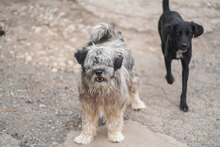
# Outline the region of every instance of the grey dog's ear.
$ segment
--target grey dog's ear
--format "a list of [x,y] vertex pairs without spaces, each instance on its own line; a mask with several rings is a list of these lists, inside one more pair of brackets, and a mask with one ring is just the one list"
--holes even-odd
[[203,26],[193,22],[191,22],[192,29],[193,31],[194,37],[197,37],[201,35],[204,31]]
[[121,68],[123,60],[123,56],[120,55],[114,59],[114,69],[116,70]]
[[82,64],[83,63],[88,51],[88,49],[87,51],[84,47],[83,49],[77,51],[74,55],[79,64]]

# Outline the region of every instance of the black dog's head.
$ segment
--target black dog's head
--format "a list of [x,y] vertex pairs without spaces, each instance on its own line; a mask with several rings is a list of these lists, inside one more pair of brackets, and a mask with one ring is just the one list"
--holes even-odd
[[186,52],[189,48],[191,45],[191,41],[192,37],[197,37],[201,35],[204,31],[203,27],[202,26],[198,24],[193,22],[182,21],[180,22],[175,22],[171,24],[168,25],[166,29],[168,34],[169,34],[174,41],[175,43],[176,49],[182,51],[182,52]]

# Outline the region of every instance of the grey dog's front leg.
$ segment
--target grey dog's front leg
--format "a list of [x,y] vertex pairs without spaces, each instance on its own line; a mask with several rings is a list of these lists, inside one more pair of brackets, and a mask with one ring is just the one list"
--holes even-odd
[[94,107],[94,104],[85,102],[83,102],[81,103],[83,112],[82,125],[82,131],[80,135],[76,137],[75,137],[74,141],[77,143],[82,144],[88,144],[93,141],[94,137],[96,134],[96,130],[98,119],[98,112],[97,107]]

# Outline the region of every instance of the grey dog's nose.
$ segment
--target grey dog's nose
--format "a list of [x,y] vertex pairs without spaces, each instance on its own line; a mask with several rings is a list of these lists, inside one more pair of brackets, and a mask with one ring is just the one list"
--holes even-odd
[[95,74],[98,76],[102,76],[101,75],[103,72],[104,71],[100,69],[96,69],[98,70],[95,70]]
[[185,48],[189,45],[187,43],[183,43],[181,44],[182,48],[186,49]]

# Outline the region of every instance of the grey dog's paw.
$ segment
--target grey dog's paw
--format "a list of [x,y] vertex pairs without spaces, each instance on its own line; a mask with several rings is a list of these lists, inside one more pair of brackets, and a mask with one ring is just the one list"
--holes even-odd
[[131,104],[132,108],[132,109],[137,110],[141,110],[146,108],[146,106],[143,101],[139,100],[141,101],[139,101],[135,103],[136,102],[132,103],[132,106]]
[[120,132],[119,132],[112,134],[113,133],[108,133],[108,139],[113,142],[116,143],[118,143],[124,140],[124,137],[122,133]]
[[79,136],[75,137],[74,142],[78,143],[79,144],[88,144],[93,141],[94,137],[92,136],[88,136],[80,134]]

